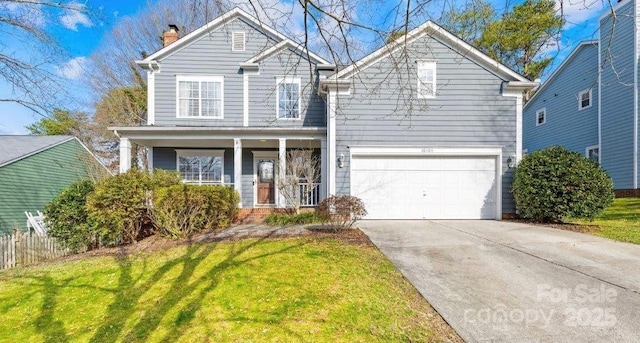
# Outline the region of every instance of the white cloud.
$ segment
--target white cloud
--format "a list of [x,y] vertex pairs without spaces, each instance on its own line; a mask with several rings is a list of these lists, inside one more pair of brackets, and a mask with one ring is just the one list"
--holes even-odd
[[60,21],[63,26],[69,29],[76,31],[78,30],[78,26],[81,25],[85,27],[92,27],[94,24],[84,12],[83,14],[84,5],[77,3],[69,3],[75,9],[65,9],[62,16],[60,16]]
[[85,57],[79,57],[72,59],[63,65],[56,68],[58,75],[70,80],[78,80],[85,72],[87,66],[89,62],[89,59]]
[[582,23],[593,18],[603,11],[605,7],[605,2],[596,0],[556,0],[556,10],[558,13],[563,15],[566,21],[565,29]]
[[40,28],[44,28],[46,21],[45,15],[41,7],[36,4],[8,2],[3,2],[0,6],[1,9],[9,11],[14,19],[18,18],[29,26]]

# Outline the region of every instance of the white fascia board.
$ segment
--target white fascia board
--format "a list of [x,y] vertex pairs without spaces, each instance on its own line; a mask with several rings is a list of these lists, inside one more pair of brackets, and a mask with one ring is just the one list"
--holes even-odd
[[308,56],[312,59],[321,64],[328,64],[330,63],[318,55],[309,51],[301,45],[294,42],[287,38],[277,44],[253,57],[242,64],[253,64],[258,63],[263,60],[270,57],[275,54],[284,49],[287,48],[297,51],[303,56]]
[[[179,39],[175,42],[163,48],[144,59],[135,63],[143,67],[150,62],[163,58],[176,52],[192,43],[203,35],[216,30],[223,25],[237,18],[241,18],[250,22],[257,27],[261,28],[266,33],[276,38],[280,43],[287,42],[293,47],[301,48],[306,55],[306,48],[301,47],[285,36],[248,13],[237,7],[225,13],[196,30]],[[328,64],[328,62],[317,54],[309,52],[309,56],[324,64]]]
[[488,69],[507,79],[511,79],[517,81],[528,82],[529,80],[506,66],[494,60],[474,47],[457,37],[431,21],[428,21],[412,30],[404,36],[400,37],[393,42],[382,47],[355,63],[333,75],[331,78],[348,78],[369,66],[372,65],[403,47],[424,36],[429,35],[440,40],[451,48]]
[[576,47],[563,61],[560,65],[545,82],[541,84],[541,85],[537,90],[535,94],[530,98],[524,106],[526,108],[528,104],[532,103],[535,98],[555,79],[577,54],[584,47],[589,45],[598,46],[599,43],[598,40],[587,40],[579,43]]

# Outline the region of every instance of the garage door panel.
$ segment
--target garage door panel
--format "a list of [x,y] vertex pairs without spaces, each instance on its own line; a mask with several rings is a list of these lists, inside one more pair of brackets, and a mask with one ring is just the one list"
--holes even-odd
[[365,203],[370,219],[486,219],[495,218],[496,210],[495,157],[371,157],[366,157],[354,157],[351,162],[352,170],[352,189],[353,195],[360,197]]

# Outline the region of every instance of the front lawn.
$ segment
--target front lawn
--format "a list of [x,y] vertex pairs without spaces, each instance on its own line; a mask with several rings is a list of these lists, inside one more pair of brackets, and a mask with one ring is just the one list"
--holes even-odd
[[93,257],[29,268],[0,272],[0,340],[10,342],[63,342],[70,341],[93,342],[254,342],[258,341],[279,342],[307,341],[311,342],[434,341],[461,341],[455,333],[379,251],[371,245],[353,244],[336,239],[304,238],[254,239],[229,242],[190,244],[166,250],[128,255]]
[[592,221],[584,220],[578,220],[570,219],[566,222],[583,225],[594,226],[586,229],[588,233],[613,239],[620,241],[640,244],[640,198],[620,198],[614,200],[614,203],[599,216]]

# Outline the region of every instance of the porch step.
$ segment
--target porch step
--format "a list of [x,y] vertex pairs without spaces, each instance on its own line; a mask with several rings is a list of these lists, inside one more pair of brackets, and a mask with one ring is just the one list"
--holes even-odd
[[236,218],[236,222],[243,224],[259,224],[263,223],[265,219],[269,214],[278,212],[282,212],[286,211],[285,209],[271,208],[243,208],[240,209]]

